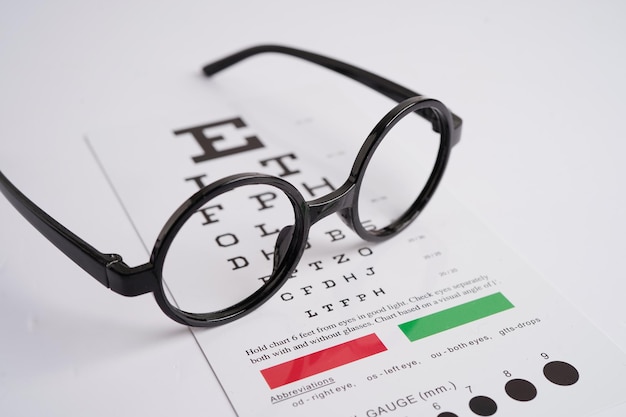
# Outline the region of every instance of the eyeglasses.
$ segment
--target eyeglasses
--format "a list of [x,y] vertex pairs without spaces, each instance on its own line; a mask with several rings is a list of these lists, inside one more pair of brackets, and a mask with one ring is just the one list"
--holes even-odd
[[[202,188],[181,205],[169,219],[158,236],[148,263],[130,268],[118,254],[103,254],[60,224],[25,196],[0,171],[0,190],[18,211],[53,244],[95,279],[118,294],[134,296],[152,292],[164,313],[177,322],[192,326],[210,327],[235,320],[257,308],[278,291],[293,273],[306,247],[310,226],[335,212],[358,236],[368,241],[382,241],[394,236],[404,229],[418,216],[433,195],[443,175],[452,147],[460,141],[462,119],[450,112],[440,101],[428,98],[372,73],[337,60],[301,50],[282,46],[264,45],[245,49],[203,67],[204,75],[211,76],[253,55],[271,52],[298,57],[344,75],[375,90],[398,103],[379,121],[365,140],[344,183],[325,196],[307,202],[293,185],[281,178],[257,173],[245,173],[229,176]],[[240,241],[261,248],[254,260],[238,253]],[[426,123],[427,129],[419,127],[420,121]]]

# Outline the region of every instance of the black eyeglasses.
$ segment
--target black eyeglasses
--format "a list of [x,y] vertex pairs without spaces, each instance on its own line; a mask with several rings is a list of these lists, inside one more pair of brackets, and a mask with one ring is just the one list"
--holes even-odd
[[[203,72],[211,76],[253,55],[272,52],[295,56],[352,78],[399,103],[377,123],[363,144],[344,184],[324,196],[308,202],[293,185],[280,178],[256,173],[246,173],[229,176],[202,188],[181,205],[165,224],[157,239],[148,263],[134,267],[126,265],[119,254],[103,254],[60,224],[27,198],[0,171],[0,190],[20,213],[53,244],[103,285],[122,295],[135,296],[151,292],[164,313],[177,322],[187,325],[209,327],[235,320],[260,306],[281,288],[294,271],[304,251],[311,225],[336,212],[346,225],[366,241],[381,241],[394,236],[408,226],[426,206],[442,178],[452,147],[460,141],[462,121],[440,102],[423,96],[377,75],[337,60],[297,49],[280,46],[264,45],[243,50],[205,66]],[[240,240],[256,244],[261,248],[255,260],[240,256],[237,251]],[[413,113],[420,117],[405,117]]]

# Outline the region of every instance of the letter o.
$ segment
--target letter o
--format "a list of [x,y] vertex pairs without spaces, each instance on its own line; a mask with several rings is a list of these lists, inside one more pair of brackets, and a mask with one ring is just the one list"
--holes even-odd
[[[220,247],[227,247],[235,245],[240,242],[239,241],[235,234],[229,233],[225,233],[227,234],[223,234],[216,237],[215,240]],[[230,241],[227,239],[230,238]],[[225,242],[223,241],[226,240]]]
[[360,248],[358,251],[359,254],[364,257],[369,256],[373,254],[373,251],[368,247],[362,247],[364,248]]

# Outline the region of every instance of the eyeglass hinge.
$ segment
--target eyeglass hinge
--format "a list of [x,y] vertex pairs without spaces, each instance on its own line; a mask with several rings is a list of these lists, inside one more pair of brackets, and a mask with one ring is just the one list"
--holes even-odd
[[106,265],[106,274],[109,288],[116,293],[126,296],[135,296],[145,294],[154,290],[157,281],[153,272],[153,267],[150,263],[134,267],[130,267],[125,263],[120,255],[114,254],[110,254],[111,259]]
[[107,269],[112,265],[118,262],[122,262],[123,260],[121,255],[117,254],[108,254],[104,255],[111,259],[107,262],[106,267]]

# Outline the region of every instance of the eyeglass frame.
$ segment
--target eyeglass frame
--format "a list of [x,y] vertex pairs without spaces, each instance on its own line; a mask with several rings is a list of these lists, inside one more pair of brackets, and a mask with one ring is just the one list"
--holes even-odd
[[[230,322],[249,313],[264,303],[281,288],[295,269],[305,248],[310,226],[336,212],[346,225],[365,241],[382,241],[394,236],[404,229],[419,215],[434,193],[445,171],[452,147],[459,143],[462,129],[462,119],[453,113],[441,102],[424,96],[370,72],[332,58],[290,47],[275,45],[261,45],[245,49],[204,66],[203,73],[209,77],[251,56],[271,52],[297,57],[339,73],[369,87],[399,103],[379,121],[361,146],[347,180],[340,187],[326,195],[307,202],[294,186],[281,178],[259,173],[241,173],[222,178],[202,188],[185,201],[171,216],[162,229],[156,240],[148,263],[133,267],[128,266],[119,254],[106,254],[99,251],[55,220],[27,197],[0,172],[0,190],[19,213],[63,253],[99,282],[116,293],[131,297],[152,292],[158,305],[167,316],[181,324],[197,327],[212,327]],[[295,215],[293,230],[284,227],[276,241],[279,247],[287,232],[291,233],[288,248],[277,247],[274,263],[273,280],[269,280],[253,294],[232,306],[215,312],[199,314],[182,311],[168,301],[163,283],[162,270],[167,251],[177,233],[189,217],[214,197],[238,187],[251,184],[266,184],[280,189],[290,199]],[[391,128],[406,115],[414,111],[431,123],[434,131],[440,134],[440,145],[433,171],[416,200],[401,217],[385,228],[378,230],[367,230],[359,220],[358,201],[360,186],[367,166],[377,147]]]

